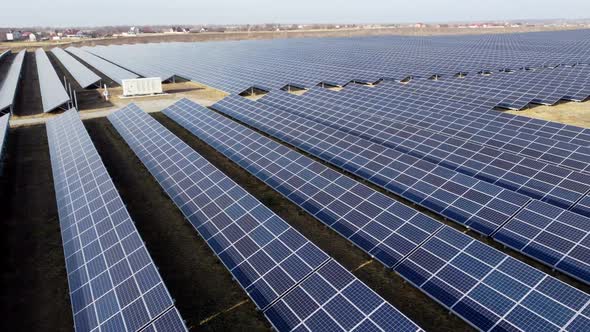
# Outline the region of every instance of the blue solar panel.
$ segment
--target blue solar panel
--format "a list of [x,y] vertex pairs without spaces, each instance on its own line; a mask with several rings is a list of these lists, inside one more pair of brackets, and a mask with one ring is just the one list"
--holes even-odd
[[534,201],[520,212],[494,235],[494,239],[507,245],[572,276],[586,283],[590,283],[590,218],[560,209],[538,201]]
[[[109,119],[128,144],[215,253],[260,309],[265,311],[270,321],[282,331],[285,319],[293,322],[293,317],[275,307],[275,303],[289,303],[292,310],[303,310],[290,301],[288,296],[324,274],[329,273],[323,278],[335,289],[344,291],[344,286],[337,283],[343,279],[349,280],[359,287],[366,287],[341,267],[327,255],[212,165],[159,123],[133,104],[110,115]],[[389,323],[396,322],[397,328],[407,331],[419,330],[417,326],[371,291],[364,291],[345,296],[346,306],[360,307],[369,300],[376,300],[384,309],[393,312],[395,316]],[[333,313],[322,317],[325,324],[343,325],[349,317]],[[330,298],[316,299],[316,304],[331,307],[334,301]],[[370,316],[372,312],[360,314],[360,322],[375,323]],[[299,324],[304,325],[310,323],[316,319],[299,315]]]
[[2,160],[4,152],[5,147],[5,143],[8,135],[9,127],[10,114],[7,114],[0,116],[0,161]]
[[392,268],[424,241],[443,226],[437,221],[335,171],[250,130],[189,100],[181,100],[162,112],[179,123],[198,137],[220,151],[283,195],[388,267]]
[[582,311],[589,306],[590,296],[564,283],[448,227],[444,228],[401,264],[395,270],[440,303],[479,329],[485,331],[580,331],[579,327],[590,324],[588,313]]
[[8,109],[12,114],[14,106],[14,102],[18,88],[18,83],[20,79],[25,56],[27,50],[22,50],[15,56],[12,62],[8,71],[5,75],[0,81],[0,114]]
[[577,172],[481,145],[476,142],[463,140],[459,137],[444,135],[374,115],[370,111],[364,112],[342,107],[334,103],[325,102],[321,99],[303,99],[283,91],[275,91],[259,100],[265,104],[285,110],[300,116],[346,132],[399,151],[478,179],[566,209],[572,208],[590,189],[590,175]]
[[142,332],[161,332],[176,331],[180,331],[184,329],[180,315],[177,309],[173,307],[173,309],[166,312],[166,313],[159,317],[144,329],[143,328]]
[[[498,105],[519,109],[530,103],[552,104],[561,99],[585,100],[590,94],[587,80],[588,66],[580,65],[590,62],[586,49],[590,42],[585,31],[571,32],[554,32],[539,39],[540,34],[534,34],[437,37],[403,37],[399,36],[329,39],[330,48],[325,48],[325,41],[315,39],[202,43],[184,43],[112,46],[88,48],[89,51],[137,72],[151,72],[163,77],[173,72],[187,78],[230,93],[239,93],[255,86],[279,90],[287,85],[309,88],[327,81],[342,86],[351,83],[371,83],[386,79],[397,81],[413,78],[404,84],[394,83],[406,90],[432,92],[451,100],[484,101],[488,108]],[[590,143],[590,132],[583,129],[577,132],[564,126],[559,132],[539,130],[549,136],[565,134],[566,139],[586,145]],[[162,63],[158,58],[163,53],[169,61]],[[429,80],[434,74],[438,80]],[[454,77],[463,72],[462,78]],[[566,135],[574,133],[576,137]]]
[[[573,139],[581,140],[583,128],[567,127],[563,135],[540,135],[540,127],[549,132],[555,132],[566,126],[555,123],[520,117],[513,117],[508,114],[495,111],[470,111],[474,106],[467,106],[451,101],[441,101],[428,95],[403,94],[398,91],[388,91],[387,84],[383,83],[385,92],[381,92],[380,86],[374,88],[360,87],[347,87],[344,91],[336,92],[318,88],[312,89],[299,98],[304,100],[309,99],[346,108],[351,108],[390,120],[394,120],[425,129],[432,130],[451,137],[456,137],[524,156],[579,171],[590,173],[590,150],[584,142],[573,143]],[[537,130],[524,130],[522,126],[537,128]]]
[[301,117],[254,102],[238,96],[229,96],[212,107],[253,126],[349,172],[353,173],[413,202],[486,235],[490,235],[531,200],[522,195],[501,188],[399,152]]
[[[535,331],[518,313],[539,319],[540,324],[546,321],[555,321],[554,325],[565,327],[573,331],[578,324],[590,323],[587,315],[580,315],[575,313],[590,303],[589,296],[476,240],[443,226],[423,243],[413,247],[410,255],[399,261],[395,270],[415,285],[473,325],[483,330],[520,328],[526,331]],[[297,158],[291,157],[296,153],[257,133],[187,100],[183,100],[166,109],[164,113],[247,170],[259,177],[282,194],[287,195],[292,192],[286,179],[295,177],[286,173],[296,167],[310,170],[310,177],[297,187],[306,192],[306,185],[315,181],[326,188],[326,192],[336,192],[333,185],[336,181],[323,181],[321,175],[328,169],[318,163],[301,162],[309,159],[301,155]],[[554,312],[545,312],[536,305],[556,307],[555,312],[564,310],[572,322],[553,319]],[[301,200],[291,199],[298,205],[305,208],[307,202],[315,199],[300,194]],[[278,305],[278,311],[287,313],[284,317],[293,317],[292,310],[287,310],[285,305]],[[292,300],[309,303],[308,297],[295,293]],[[296,325],[288,320],[278,322],[292,328]],[[330,220],[316,212],[315,217],[324,222]],[[397,245],[403,245],[403,238],[396,238]],[[355,238],[340,232],[355,243]],[[337,197],[343,197],[345,191],[341,190]],[[405,218],[417,222],[409,214]],[[319,205],[332,203],[319,201]],[[401,232],[406,236],[412,232]],[[337,203],[340,198],[332,198]],[[366,227],[367,230],[379,228]],[[437,277],[429,278],[433,273]],[[537,278],[543,282],[536,283]],[[365,198],[373,196],[366,194]],[[307,310],[304,315],[309,316]]]
[[590,194],[588,195],[587,195],[583,198],[571,209],[572,211],[585,216],[590,216]]
[[[175,310],[173,301],[156,268],[142,240],[76,111],[72,109],[60,116],[47,121],[47,130],[56,196],[72,307],[76,331],[137,331],[152,323],[157,317]],[[187,331],[178,314],[174,319],[174,328],[169,331]]]
[[385,302],[375,293],[342,267],[333,261],[331,261],[296,287],[265,311],[265,314],[278,331],[415,331],[418,327]]

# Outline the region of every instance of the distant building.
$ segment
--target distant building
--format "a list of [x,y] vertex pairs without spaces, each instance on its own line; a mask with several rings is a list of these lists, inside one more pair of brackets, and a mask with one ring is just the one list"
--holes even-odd
[[22,33],[19,31],[8,31],[10,32],[6,33],[6,40],[9,41],[14,41],[21,40],[22,38]]
[[140,29],[137,27],[131,27],[127,33],[127,35],[131,36],[134,35],[138,35],[140,33]]
[[37,41],[37,37],[34,33],[30,32],[23,32],[21,36],[22,36],[21,38],[25,40],[32,41]]

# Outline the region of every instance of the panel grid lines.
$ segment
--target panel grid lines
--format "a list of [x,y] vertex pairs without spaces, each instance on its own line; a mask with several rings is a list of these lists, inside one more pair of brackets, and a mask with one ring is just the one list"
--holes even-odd
[[[296,323],[288,319],[294,315],[288,311],[293,306],[287,306],[291,295],[301,293],[304,285],[313,284],[325,273],[329,276],[327,285],[336,289],[340,279],[355,281],[355,285],[361,285],[362,291],[344,296],[345,303],[357,309],[367,298],[375,298],[380,306],[393,313],[389,322],[394,322],[398,328],[408,331],[417,331],[418,327],[370,290],[323,252],[241,188],[159,123],[133,104],[110,115],[109,119],[131,148],[152,174],[242,287],[278,330],[290,330],[299,325],[319,319],[315,315],[325,315],[324,311],[300,317]],[[341,315],[329,315],[327,323],[340,326],[349,318]],[[357,317],[362,324],[374,323],[366,313]],[[332,305],[330,300],[317,298],[318,303],[328,306]]]
[[[131,219],[75,110],[73,109],[47,122],[47,130],[57,203],[73,313],[76,331],[95,331],[112,329],[130,331],[140,330],[162,314],[174,308],[173,302]],[[187,331],[179,316],[174,331]]]

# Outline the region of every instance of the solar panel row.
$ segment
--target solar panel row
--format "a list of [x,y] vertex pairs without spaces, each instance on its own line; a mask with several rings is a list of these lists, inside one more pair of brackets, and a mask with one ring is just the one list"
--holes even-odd
[[[590,148],[588,147],[503,128],[495,125],[487,118],[473,121],[465,113],[445,114],[437,106],[435,111],[425,109],[424,104],[429,100],[411,96],[410,102],[398,104],[399,98],[393,93],[371,100],[377,91],[367,91],[361,94],[337,93],[323,89],[312,89],[299,98],[337,105],[340,107],[370,113],[376,116],[437,132],[446,136],[455,137],[512,153],[586,173],[590,173],[588,162],[590,158]],[[580,139],[586,135],[579,135]]]
[[418,327],[367,287],[294,229],[155,120],[132,104],[110,115],[109,119],[124,139],[182,212],[256,304],[278,330],[317,330],[321,327],[337,330],[353,330],[358,327],[391,330],[417,331]]
[[37,69],[41,96],[43,108],[43,112],[46,113],[53,111],[57,108],[62,107],[71,100],[70,98],[45,52],[42,48],[36,49],[35,56]]
[[[189,130],[198,137],[225,154],[295,203],[302,206],[305,210],[390,268],[395,266],[427,239],[443,226],[440,223],[402,204],[308,158],[278,143],[268,140],[262,142],[259,134],[211,112],[188,100],[182,100],[162,112]],[[277,161],[269,159],[272,155]]]
[[[143,242],[75,109],[70,110],[46,122],[51,160],[70,295],[76,331],[138,331],[152,324],[157,324],[159,330],[174,331],[187,331],[179,315],[167,316],[171,311],[176,311],[173,301],[156,268]],[[163,315],[169,317],[162,321],[157,319]]]
[[[131,71],[145,77],[161,77],[162,82],[170,80],[178,73],[176,73],[163,68],[167,61],[162,61],[162,55],[159,53],[136,53],[134,59],[129,66],[126,62],[116,62],[106,57],[98,51],[109,47],[103,46],[98,46],[95,48],[85,47],[87,46],[81,48],[81,50],[86,51],[94,55],[115,63],[127,71]],[[151,61],[146,60],[151,58]]]
[[320,100],[304,100],[286,92],[276,91],[263,97],[260,102],[323,124],[427,161],[522,194],[567,209],[572,207],[590,191],[590,175],[572,171],[481,145],[475,142],[447,136],[402,123],[375,116],[368,112],[360,112],[350,109],[343,109],[331,103],[324,103]]
[[91,86],[99,85],[101,78],[70,55],[60,48],[57,47],[50,50],[74,78],[77,82],[83,89],[87,88]]
[[[439,116],[444,115],[444,120],[452,122],[459,116],[461,120],[457,125],[473,127],[480,129],[487,127],[493,128],[498,131],[507,130],[514,132],[528,134],[567,143],[585,146],[590,145],[590,129],[578,127],[500,112],[491,109],[492,105],[478,96],[469,96],[463,99],[458,98],[453,92],[437,89],[431,86],[423,90],[409,84],[405,85],[389,82],[384,82],[376,86],[370,87],[358,85],[352,85],[337,93],[327,93],[319,89],[314,89],[310,95],[323,93],[332,97],[356,96],[347,100],[351,102],[359,102],[381,106],[404,106],[408,109],[413,110],[419,105],[419,111],[426,111],[437,114]],[[353,100],[357,99],[362,95],[363,100]]]
[[121,86],[124,79],[131,79],[138,78],[139,76],[103,59],[83,50],[79,48],[72,47],[68,47],[66,51],[74,55],[82,60],[119,84]]
[[[289,84],[296,86],[311,87],[321,82],[331,82],[337,85],[344,85],[352,81],[374,82],[382,78],[401,80],[407,77],[417,77],[428,78],[436,74],[457,85],[455,93],[477,93],[485,97],[492,97],[497,105],[519,108],[531,102],[552,103],[561,98],[577,99],[586,98],[590,95],[588,82],[584,78],[586,74],[580,73],[588,70],[589,56],[583,46],[590,43],[584,31],[569,32],[554,32],[543,36],[548,40],[542,40],[531,34],[498,37],[482,36],[474,37],[384,37],[341,39],[329,39],[329,49],[324,41],[313,39],[290,41],[251,41],[196,44],[176,43],[161,45],[128,45],[87,48],[94,53],[139,73],[152,72],[151,76],[167,77],[173,73],[231,93],[239,93],[253,86],[263,87],[267,89],[279,89]],[[454,79],[456,73],[468,73],[466,79]],[[169,60],[162,64],[158,58],[163,55]],[[494,73],[490,76],[479,75],[480,71]],[[439,85],[448,85],[442,81]]]
[[[442,117],[433,113],[426,116],[424,111],[417,110],[413,113],[403,108],[397,107],[390,110],[366,102],[370,97],[370,91],[367,95],[353,97],[347,102],[342,98],[333,97],[341,92],[326,92],[325,88],[310,91],[303,96],[297,97],[297,104],[301,104],[308,100],[313,104],[324,105],[332,112],[336,111],[361,114],[365,117],[373,117],[384,123],[393,121],[403,123],[416,128],[417,133],[421,127],[437,135],[437,140],[466,141],[465,146],[473,147],[479,145],[484,146],[484,151],[500,150],[512,155],[519,155],[528,159],[536,159],[544,163],[556,165],[566,169],[571,169],[580,172],[590,174],[590,151],[587,147],[559,141],[526,133],[526,134],[487,125],[483,127],[479,126],[464,127],[466,116],[453,115],[451,120],[447,121]],[[559,124],[540,121],[541,127],[528,125],[529,130],[536,128],[537,132],[544,127],[546,135],[552,127],[555,131],[561,131],[563,137],[576,137],[581,141],[585,135],[581,130],[576,132],[574,127],[566,128]],[[582,215],[588,215],[590,198],[587,192],[580,200],[570,200],[575,203],[570,209]],[[567,176],[566,171],[551,167],[556,176],[548,177],[542,177],[545,182],[558,181]],[[536,183],[535,187],[550,191],[546,185]],[[574,182],[581,183],[588,183],[584,175]],[[563,197],[568,195],[567,191],[559,190],[558,196]],[[567,188],[572,189],[572,182],[562,182]],[[494,173],[497,177],[507,171],[506,170]],[[533,175],[529,172],[525,173],[526,179]],[[579,193],[585,191],[578,186]],[[482,125],[489,119],[480,121]],[[529,161],[525,165],[533,165]],[[495,158],[495,153],[489,156]],[[508,178],[512,181],[518,178]],[[446,143],[442,148],[447,149]],[[377,89],[365,88],[373,91]],[[440,135],[448,137],[443,139]],[[507,165],[503,162],[503,168]],[[278,94],[274,92],[269,95]]]
[[[191,57],[180,53],[164,51],[179,59],[168,64],[165,70],[184,74],[194,80],[199,81],[230,92],[239,93],[252,85],[263,86],[267,89],[278,89],[288,84],[297,86],[310,87],[316,85],[320,80],[333,82],[337,85],[345,85],[351,81],[372,82],[388,76],[379,74],[384,69],[378,68],[372,73],[366,74],[358,73],[359,64],[355,64],[355,70],[348,68],[335,68],[315,70],[304,68],[297,70],[296,65],[283,61],[279,64],[267,66],[229,63],[225,60],[222,64],[208,63],[196,68],[185,67],[181,63],[191,63]],[[559,86],[557,91],[554,82],[535,77],[539,75],[549,76],[553,78],[563,76],[564,71],[574,78],[579,76],[580,67],[562,67],[558,69],[547,69],[538,71],[508,74],[500,73],[495,74],[496,79],[486,87],[471,87],[471,91],[479,92],[485,96],[495,96],[496,101],[492,106],[501,105],[517,108],[521,108],[531,102],[537,102],[548,103],[547,100],[566,98],[577,95],[581,92],[588,95],[588,88],[580,90],[579,86],[588,87],[582,79],[577,85],[569,85]],[[105,56],[125,63],[129,66],[138,66],[123,52],[113,52],[103,49],[98,51]],[[232,74],[232,80],[225,79],[218,68],[228,68]],[[522,94],[516,94],[524,86],[532,86],[538,90],[535,94],[523,89]],[[156,63],[147,58],[145,62]],[[516,96],[517,100],[511,101],[512,96]],[[405,77],[398,74],[397,79]],[[562,82],[574,80],[563,79]],[[480,74],[472,77],[481,77]],[[232,58],[232,62],[238,60]],[[554,70],[560,73],[552,73]],[[514,78],[520,76],[519,80]]]
[[1,163],[3,157],[5,146],[5,142],[7,138],[8,134],[9,126],[10,114],[6,114],[1,116],[0,117],[0,161]]
[[18,84],[20,78],[26,50],[22,50],[15,56],[11,64],[8,72],[0,84],[0,115],[8,110],[12,113],[13,105],[17,90]]
[[396,151],[318,123],[238,96],[232,95],[213,105],[215,109],[251,125],[303,150],[407,199],[485,235],[492,234],[530,201],[528,197],[484,182],[417,158]]
[[513,73],[494,74],[489,76],[483,75],[471,75],[461,79],[423,80],[417,83],[421,88],[428,89],[435,86],[453,93],[454,95],[475,94],[482,97],[493,97],[495,106],[519,110],[532,103],[549,105],[553,105],[561,99],[580,101],[587,99],[590,95],[590,90],[586,83],[586,78],[590,70],[590,66],[578,66],[574,67],[561,67],[550,69],[543,69]]
[[[266,132],[336,166],[349,171],[390,191],[465,226],[470,227],[484,235],[491,236],[504,226],[517,213],[529,205],[531,200],[523,196],[480,181],[446,169],[433,168],[424,161],[412,161],[411,156],[405,155],[399,156],[383,147],[376,148],[374,144],[365,143],[360,139],[319,124],[288,113],[270,109],[269,107],[243,98],[230,96],[213,106],[217,110]],[[544,239],[534,245],[544,248],[531,255],[531,250],[525,253],[544,263],[561,270],[587,283],[589,282],[590,256],[584,254],[579,255],[569,250],[578,242],[575,238],[565,240],[570,249],[564,249],[561,237],[552,236],[550,240]],[[570,268],[568,263],[558,264],[550,257],[557,255],[576,266]],[[578,225],[587,225],[587,218],[570,212],[580,220]],[[585,236],[590,233],[590,228],[586,226],[577,230]],[[522,236],[528,236],[526,230],[518,229]],[[391,156],[396,156],[396,160],[390,161]],[[583,242],[581,249],[586,248]],[[385,164],[379,160],[386,160]]]
[[[237,123],[187,100],[183,100],[163,111],[166,115],[292,201],[381,261],[426,293],[479,329],[486,331],[516,330],[535,331],[542,327],[547,330],[576,331],[590,323],[587,310],[590,296],[502,253],[446,226],[423,228],[433,220],[408,208],[398,206],[390,199],[365,186],[347,181],[327,167],[287,148]],[[384,242],[397,248],[410,248],[409,253],[394,261],[382,260],[381,252],[370,249],[378,242]],[[393,233],[385,226],[401,224],[400,231]],[[362,215],[372,211],[381,215],[371,220]],[[421,232],[424,240],[416,245],[411,243]],[[346,204],[352,199],[363,203],[352,206]],[[379,234],[392,235],[384,241],[379,238]],[[360,196],[351,195],[363,188]],[[391,216],[389,211],[398,211]],[[354,214],[357,218],[346,218]]]

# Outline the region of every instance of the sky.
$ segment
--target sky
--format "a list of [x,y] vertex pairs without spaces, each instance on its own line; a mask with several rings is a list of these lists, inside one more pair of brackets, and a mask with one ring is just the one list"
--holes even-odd
[[293,1],[275,0],[107,0],[87,1],[57,0],[36,0],[16,1],[6,0],[0,7],[0,27],[51,26],[61,27],[70,26],[82,26],[172,24],[245,24],[268,23],[382,23],[477,21],[556,18],[577,19],[590,17],[590,0],[373,0],[297,0]]

